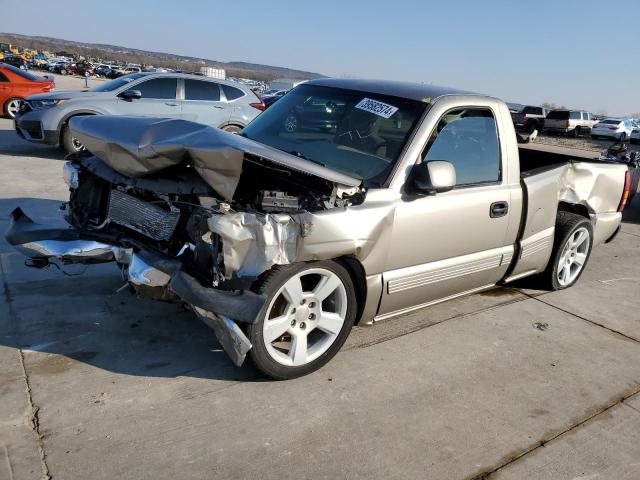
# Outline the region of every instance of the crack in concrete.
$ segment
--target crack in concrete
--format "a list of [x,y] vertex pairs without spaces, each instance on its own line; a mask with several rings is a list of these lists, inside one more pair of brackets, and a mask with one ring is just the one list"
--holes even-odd
[[638,234],[628,232],[621,230],[620,229],[620,233],[621,233],[637,237],[640,237],[640,235]]
[[623,396],[611,404],[604,407],[597,412],[564,430],[550,437],[534,443],[532,447],[524,449],[499,465],[485,470],[468,478],[468,480],[489,480],[494,474],[517,461],[531,454],[540,448],[557,439],[584,425],[590,421],[619,405],[624,405],[633,408],[625,401],[634,396],[640,394],[640,387],[631,393]]
[[612,328],[605,325],[572,312],[557,306],[545,301],[539,298],[544,295],[535,296],[531,296],[523,291],[523,294],[544,304],[577,318],[609,331],[610,332],[623,337],[636,343],[640,343],[640,339],[630,336]]
[[14,345],[18,352],[20,365],[22,372],[22,378],[25,384],[25,391],[28,408],[29,424],[34,434],[38,448],[42,473],[41,480],[51,480],[51,476],[49,470],[46,458],[42,435],[40,431],[39,408],[33,401],[32,391],[29,377],[26,368],[24,360],[24,352],[18,345],[16,334],[16,328],[18,321],[18,317],[13,308],[12,297],[2,261],[0,261],[0,275],[2,278],[4,297],[7,307],[12,329]]

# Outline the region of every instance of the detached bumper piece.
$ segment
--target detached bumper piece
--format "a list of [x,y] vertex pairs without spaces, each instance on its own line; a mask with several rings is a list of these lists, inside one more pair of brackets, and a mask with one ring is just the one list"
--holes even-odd
[[110,262],[116,262],[126,270],[129,283],[141,294],[151,290],[157,293],[148,295],[157,298],[167,298],[165,294],[157,295],[158,290],[173,296],[190,305],[200,319],[213,329],[219,342],[236,365],[240,367],[252,345],[235,322],[251,324],[255,322],[265,302],[265,297],[249,291],[224,291],[204,286],[195,278],[182,270],[180,261],[151,251],[129,246],[121,247],[114,236],[92,232],[83,232],[70,228],[54,228],[36,223],[17,207],[10,215],[11,221],[5,237],[12,246],[39,265],[46,265],[49,259],[56,259],[66,264],[73,263],[92,264]]

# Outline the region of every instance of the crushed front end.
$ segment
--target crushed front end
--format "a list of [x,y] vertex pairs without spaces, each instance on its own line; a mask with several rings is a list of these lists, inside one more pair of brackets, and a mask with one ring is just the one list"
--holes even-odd
[[[288,264],[302,259],[301,247],[313,224],[313,212],[357,202],[361,191],[358,187],[337,184],[327,179],[283,167],[282,163],[265,161],[264,152],[252,151],[253,145],[237,145],[237,136],[210,129],[206,131],[210,147],[204,154],[200,136],[193,137],[204,127],[187,122],[130,119],[130,126],[113,140],[108,116],[72,124],[76,136],[96,154],[83,153],[70,157],[63,169],[63,177],[69,187],[70,199],[62,205],[69,228],[53,228],[35,223],[18,207],[12,213],[6,240],[29,258],[30,266],[43,267],[51,262],[91,264],[113,262],[119,267],[134,293],[138,296],[185,303],[206,323],[212,327],[221,344],[237,366],[241,365],[251,345],[241,326],[255,323],[265,303],[265,298],[250,289],[259,276],[276,264]],[[174,130],[172,146],[149,144],[150,135],[166,141],[167,121],[184,137],[176,139]],[[108,143],[98,132],[110,132]],[[127,141],[138,145],[127,150]],[[198,144],[187,153],[190,143]]]

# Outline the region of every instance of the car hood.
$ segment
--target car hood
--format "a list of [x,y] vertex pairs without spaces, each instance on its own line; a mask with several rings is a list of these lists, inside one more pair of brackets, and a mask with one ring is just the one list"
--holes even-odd
[[238,135],[193,122],[176,119],[116,116],[79,116],[71,119],[69,125],[74,136],[93,154],[119,173],[131,177],[138,177],[153,173],[181,163],[190,163],[204,180],[227,201],[231,201],[240,178],[245,154],[253,155],[284,168],[315,176],[342,186],[355,187],[361,184],[360,180]]
[[105,94],[114,93],[112,92],[104,92],[80,91],[63,91],[57,90],[57,91],[49,93],[33,95],[29,97],[29,100],[53,100],[68,99],[85,98],[105,96]]

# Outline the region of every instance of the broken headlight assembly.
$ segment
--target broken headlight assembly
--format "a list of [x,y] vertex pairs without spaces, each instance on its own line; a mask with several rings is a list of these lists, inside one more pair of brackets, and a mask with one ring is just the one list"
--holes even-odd
[[66,162],[63,167],[63,179],[66,184],[72,189],[77,189],[79,185],[79,172],[80,170],[78,166],[71,162]]

